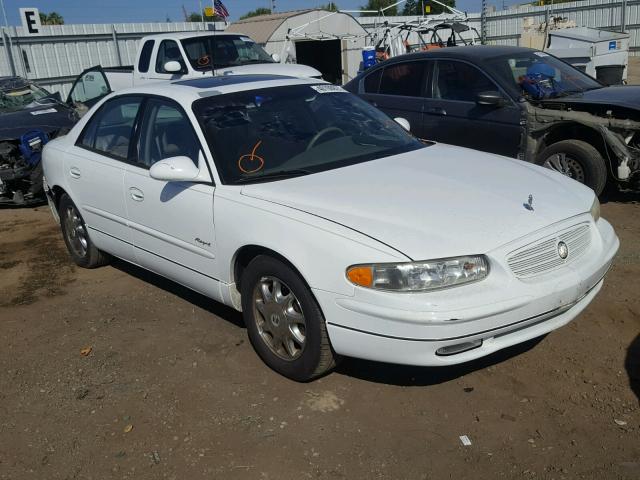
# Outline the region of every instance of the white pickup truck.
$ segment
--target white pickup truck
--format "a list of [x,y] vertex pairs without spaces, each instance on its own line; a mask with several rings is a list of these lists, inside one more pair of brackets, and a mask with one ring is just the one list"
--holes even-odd
[[321,72],[306,65],[280,63],[276,53],[272,57],[250,38],[244,34],[216,32],[179,32],[147,36],[141,39],[136,57],[136,65],[125,67],[106,67],[96,66],[82,72],[75,81],[67,101],[81,111],[90,107],[108,93],[150,82],[169,81],[199,78],[205,76],[222,75],[262,74],[301,77],[321,78]]

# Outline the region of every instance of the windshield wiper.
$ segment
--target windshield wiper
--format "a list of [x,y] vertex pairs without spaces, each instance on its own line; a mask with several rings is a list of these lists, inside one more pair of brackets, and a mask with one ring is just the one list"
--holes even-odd
[[254,176],[250,176],[237,179],[233,184],[243,184],[262,181],[265,180],[271,180],[289,178],[306,175],[314,173],[313,171],[302,169],[293,169],[291,170],[284,170],[266,173],[261,175]]

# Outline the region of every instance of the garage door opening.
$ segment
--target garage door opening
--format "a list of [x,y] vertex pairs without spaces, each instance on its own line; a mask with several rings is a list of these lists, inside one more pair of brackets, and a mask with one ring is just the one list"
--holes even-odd
[[296,56],[297,63],[307,65],[315,68],[322,73],[323,79],[334,84],[342,84],[342,72],[341,49],[340,40],[323,40],[319,41],[315,40],[305,40],[295,42]]

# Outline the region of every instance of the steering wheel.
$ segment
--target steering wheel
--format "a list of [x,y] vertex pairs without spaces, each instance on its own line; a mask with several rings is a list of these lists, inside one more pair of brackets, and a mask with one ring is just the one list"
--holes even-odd
[[328,127],[317,132],[314,136],[310,141],[306,148],[306,152],[307,151],[314,147],[320,138],[325,135],[332,132],[339,132],[342,136],[346,136],[345,132],[341,129],[337,127],[333,127]]

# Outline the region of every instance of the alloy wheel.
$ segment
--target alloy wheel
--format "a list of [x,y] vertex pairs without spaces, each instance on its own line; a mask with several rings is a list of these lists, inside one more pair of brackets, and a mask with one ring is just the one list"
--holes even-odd
[[278,278],[271,276],[265,276],[255,285],[253,297],[254,316],[258,332],[262,340],[273,353],[283,360],[290,361],[299,358],[305,348],[306,340],[306,326],[304,314],[299,301],[290,288]]
[[79,213],[73,205],[67,205],[64,218],[65,226],[65,233],[69,244],[76,254],[80,257],[84,258],[87,254],[88,242],[88,238],[85,225]]

